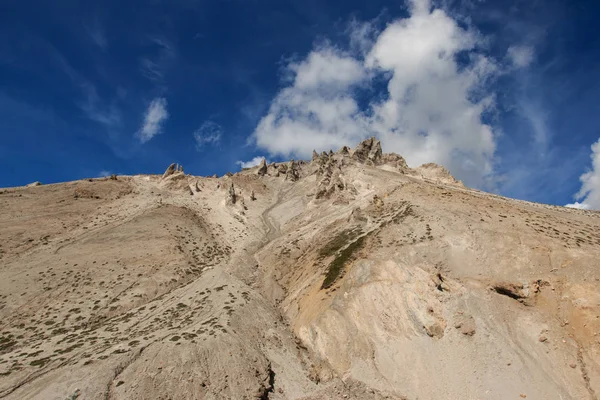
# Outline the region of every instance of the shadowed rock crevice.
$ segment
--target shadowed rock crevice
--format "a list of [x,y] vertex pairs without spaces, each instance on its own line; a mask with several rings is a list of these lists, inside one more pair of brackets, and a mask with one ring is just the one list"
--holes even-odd
[[266,387],[265,387],[260,395],[259,400],[269,400],[272,393],[274,392],[275,388],[275,379],[276,375],[272,368],[270,364],[269,363],[268,372],[268,383]]

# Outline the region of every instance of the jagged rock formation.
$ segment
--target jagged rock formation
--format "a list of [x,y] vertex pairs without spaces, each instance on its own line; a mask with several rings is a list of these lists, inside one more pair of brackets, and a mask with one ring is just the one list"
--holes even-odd
[[267,172],[268,168],[267,167],[266,159],[263,158],[261,162],[257,171],[257,174],[260,176],[264,176]]
[[179,173],[183,174],[184,170],[182,166],[176,163],[173,163],[169,165],[169,166],[165,171],[162,177],[164,179],[165,179],[175,174]]
[[[398,154],[382,154],[379,142],[371,138],[353,149],[314,153],[312,161],[268,164],[265,175],[251,169],[220,178],[187,176],[175,163],[161,175],[119,176],[119,180],[99,179],[0,190],[0,399],[62,399],[75,396],[86,399],[329,399],[596,399],[600,391],[600,227],[600,213],[518,201],[466,188],[441,167],[430,163],[412,170]],[[243,193],[250,193],[251,203],[245,204]]]
[[405,174],[410,173],[410,169],[403,157],[395,153],[386,153],[381,156],[381,163],[390,166],[394,168],[398,171]]
[[293,182],[297,181],[299,178],[299,173],[298,171],[296,162],[292,159],[287,165],[285,169],[285,173],[286,177],[285,179]]
[[354,150],[351,156],[358,161],[374,165],[378,165],[381,161],[382,153],[381,143],[373,137],[372,137],[360,143]]
[[461,182],[455,179],[446,168],[437,164],[433,163],[430,163],[422,165],[415,170],[416,173],[421,175],[421,177],[440,183],[455,185],[464,186]]
[[162,178],[164,179],[173,174],[176,172],[176,163],[171,163],[173,164],[170,164],[163,174]]

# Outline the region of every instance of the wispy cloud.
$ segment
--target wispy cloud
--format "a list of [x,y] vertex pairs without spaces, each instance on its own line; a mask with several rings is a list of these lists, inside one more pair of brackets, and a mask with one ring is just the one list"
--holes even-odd
[[518,68],[524,68],[530,65],[534,58],[534,52],[532,47],[528,46],[510,46],[507,51],[507,56],[513,65]]
[[205,145],[214,145],[220,142],[222,135],[223,131],[222,127],[218,124],[214,122],[210,121],[205,121],[193,134],[194,139],[196,143],[196,148],[201,151]]
[[99,21],[96,19],[90,24],[83,24],[86,31],[93,43],[103,50],[106,50],[108,47],[108,42],[104,31]]
[[247,168],[251,168],[259,165],[262,161],[267,159],[263,156],[257,156],[250,160],[245,162],[243,161],[237,161],[236,164],[239,165],[242,169]]
[[140,58],[139,60],[140,70],[143,76],[157,84],[163,84],[164,82],[166,72],[169,66],[175,58],[176,53],[173,45],[167,38],[160,36],[149,36],[148,40],[152,54]]
[[118,87],[115,95],[109,100],[103,99],[98,92],[97,87],[90,79],[82,74],[72,66],[69,62],[52,44],[45,42],[45,47],[52,59],[69,80],[81,93],[81,97],[74,101],[76,106],[80,108],[88,119],[102,124],[108,128],[113,128],[121,123],[121,112],[119,106],[118,107],[121,89]]
[[144,117],[143,125],[137,133],[136,135],[141,143],[145,143],[153,138],[153,137],[162,132],[163,125],[169,116],[167,109],[167,100],[164,98],[155,98],[149,105]]
[[84,100],[79,105],[89,119],[102,124],[108,127],[113,127],[119,125],[121,121],[121,113],[115,102],[108,105],[105,105],[100,98],[98,94],[95,86],[88,82],[84,82],[81,86],[82,91],[84,95]]
[[98,173],[98,177],[102,178],[103,177],[107,177],[111,175],[112,173],[111,171],[107,170],[102,170]]
[[162,81],[164,77],[164,69],[162,65],[156,62],[155,62],[148,58],[141,58],[139,61],[140,65],[140,69],[143,76],[152,81]]
[[574,203],[565,205],[568,207],[584,209],[591,209],[600,210],[600,139],[591,146],[592,154],[591,153],[592,164],[592,169],[586,172],[579,177],[582,184],[581,188],[574,196],[575,200],[581,200]]

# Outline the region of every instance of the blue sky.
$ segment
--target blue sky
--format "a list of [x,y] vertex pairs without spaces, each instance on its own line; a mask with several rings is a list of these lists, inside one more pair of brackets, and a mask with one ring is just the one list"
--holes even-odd
[[406,157],[411,167],[430,161],[443,164],[468,185],[522,199],[561,205],[571,203],[581,207],[600,208],[600,145],[593,146],[600,138],[600,39],[595,16],[600,15],[600,4],[592,0],[426,1],[262,1],[258,0],[198,1],[104,1],[92,2],[35,0],[31,2],[7,0],[0,3],[0,157],[0,186],[16,186],[39,180],[48,183],[98,176],[109,172],[123,174],[160,173],[172,162],[180,162],[190,174],[207,175],[239,170],[240,163],[263,157],[273,161],[308,157],[313,148],[323,150],[357,142],[372,134],[382,139],[385,151],[394,151]]

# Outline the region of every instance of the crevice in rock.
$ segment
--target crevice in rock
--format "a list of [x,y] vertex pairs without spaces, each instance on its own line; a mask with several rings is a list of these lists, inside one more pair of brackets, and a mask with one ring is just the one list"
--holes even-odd
[[588,373],[587,366],[583,357],[583,348],[578,342],[577,355],[577,361],[579,365],[581,371],[582,379],[584,380],[584,384],[586,388],[590,395],[590,399],[595,400],[599,400],[593,388],[591,387],[589,374]]
[[441,292],[444,292],[445,290],[443,286],[444,280],[443,275],[442,277],[441,273],[437,273],[437,277],[439,281],[436,286],[436,289]]
[[143,352],[151,343],[141,348],[140,347],[139,351],[123,363],[119,364],[115,369],[113,378],[108,382],[104,397],[105,400],[109,400],[113,397],[112,389],[112,385],[123,372],[126,369],[136,361],[140,357]]
[[268,386],[264,388],[259,398],[261,400],[269,400],[270,398],[270,394],[274,392],[275,384],[275,373],[272,368],[270,363],[269,362],[268,371],[269,378],[268,382]]
[[522,291],[523,287],[521,286],[510,283],[500,283],[493,285],[491,289],[497,293],[511,298],[520,301],[527,297]]

